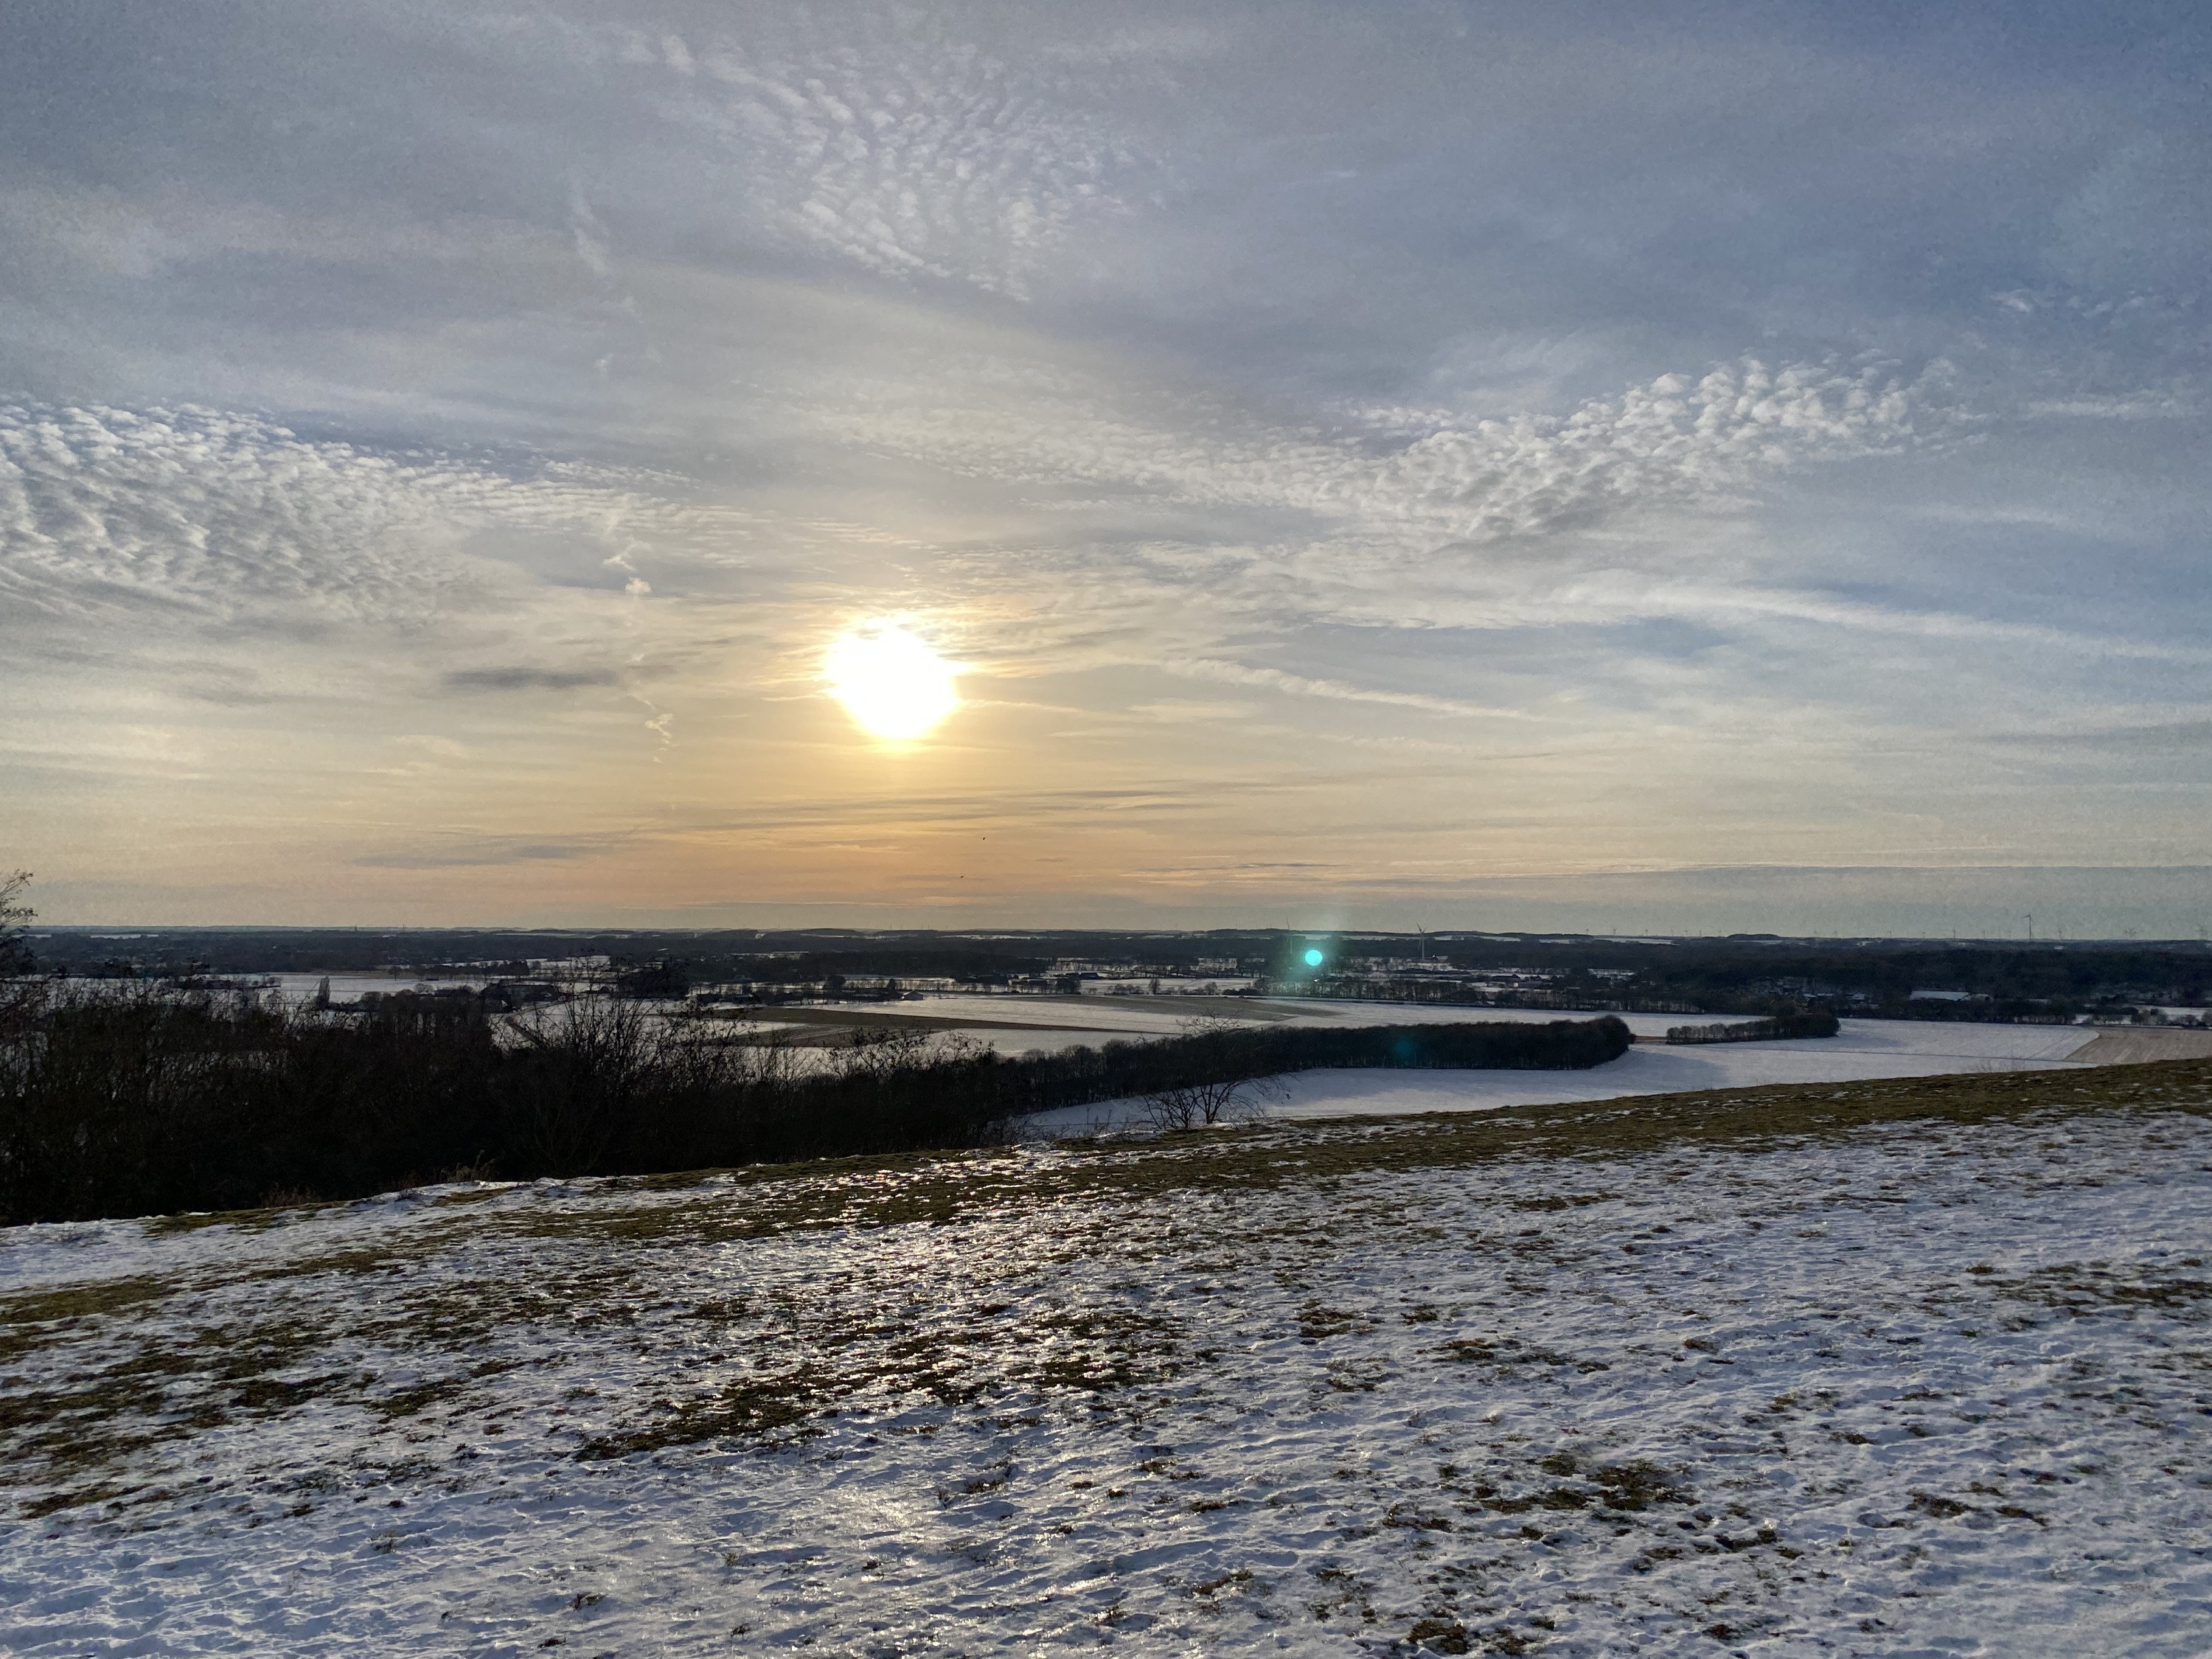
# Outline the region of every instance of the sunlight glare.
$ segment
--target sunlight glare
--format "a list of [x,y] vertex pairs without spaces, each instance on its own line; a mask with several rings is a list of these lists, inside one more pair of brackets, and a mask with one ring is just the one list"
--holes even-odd
[[832,692],[862,730],[880,739],[902,741],[923,737],[958,706],[954,667],[917,636],[896,626],[880,625],[841,637],[827,654],[826,677]]

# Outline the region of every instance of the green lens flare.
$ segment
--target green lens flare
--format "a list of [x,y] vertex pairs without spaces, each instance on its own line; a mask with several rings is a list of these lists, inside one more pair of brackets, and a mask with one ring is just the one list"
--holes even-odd
[[1304,954],[1304,963],[1310,968],[1318,968],[1324,960],[1324,953],[1318,948],[1309,948]]

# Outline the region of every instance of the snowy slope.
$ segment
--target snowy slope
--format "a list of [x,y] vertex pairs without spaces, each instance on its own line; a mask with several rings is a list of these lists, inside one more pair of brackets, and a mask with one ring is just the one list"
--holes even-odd
[[[1889,1122],[1765,1141],[1688,1131],[1660,1139],[1484,1140],[1499,1118],[1263,1127],[1158,1148],[1052,1149],[696,1181],[461,1188],[181,1231],[125,1223],[19,1229],[6,1236],[0,1378],[10,1519],[0,1544],[0,1649],[13,1653],[831,1654],[1457,1652],[2197,1656],[2212,1647],[2212,1066],[1992,1079],[2018,1099],[1995,1119]],[[1821,1092],[1844,1115],[1911,1085],[1871,1084]]]

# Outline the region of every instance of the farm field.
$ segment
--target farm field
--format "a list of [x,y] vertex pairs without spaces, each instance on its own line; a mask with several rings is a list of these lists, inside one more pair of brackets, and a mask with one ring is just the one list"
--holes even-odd
[[[1591,1070],[1569,1073],[1311,1072],[1286,1080],[1287,1095],[1268,1109],[1293,1116],[1490,1109],[1518,1103],[1555,1103],[1745,1087],[1953,1074],[2072,1068],[2084,1047],[2102,1040],[2087,1028],[1846,1019],[1834,1038],[1679,1046],[1664,1044],[1663,1018],[1628,1016],[1640,1042],[1620,1058]],[[2195,1036],[2203,1034],[2151,1032],[2149,1038]],[[2179,1058],[2191,1051],[2178,1043],[2166,1051]],[[2162,1057],[2148,1052],[2130,1058]]]
[[2212,1628],[2211,1063],[2182,1063],[1769,1087],[1407,1118],[1266,1122],[1159,1141],[1063,1144],[656,1179],[455,1186],[289,1212],[15,1228],[0,1247],[1,1647],[12,1653],[990,1653],[2199,1655]]
[[[1729,1017],[1630,1013],[1619,1015],[1639,1040],[1628,1054],[1582,1072],[1312,1072],[1288,1080],[1262,1109],[1289,1117],[1485,1109],[1520,1103],[1554,1103],[1748,1086],[2212,1057],[2212,1033],[2191,1030],[1846,1018],[1837,1038],[1683,1046],[1665,1044],[1668,1029],[1686,1023],[1735,1023]],[[1589,1012],[1350,1000],[1167,995],[1018,996],[949,994],[898,1002],[825,1003],[753,1011],[723,1022],[731,1036],[806,1049],[844,1045],[862,1030],[947,1034],[1011,1054],[1176,1036],[1203,1018],[1244,1024],[1329,1027],[1589,1018]],[[1103,1103],[1053,1114],[1031,1126],[1041,1133],[1079,1133],[1130,1122],[1142,1115],[1136,1102]],[[287,995],[312,994],[312,975],[285,983]],[[333,994],[356,994],[366,979],[333,982]]]
[[[1571,1072],[1371,1070],[1311,1071],[1288,1078],[1258,1109],[1272,1116],[1317,1117],[1494,1109],[1513,1104],[1553,1104],[1732,1088],[1948,1074],[2057,1069],[2094,1062],[2080,1057],[2094,1042],[2108,1063],[2212,1055],[2212,1036],[2197,1031],[2129,1029],[2105,1033],[2087,1026],[1848,1019],[1834,1038],[1674,1046],[1664,1042],[1667,1030],[1693,1017],[1621,1014],[1639,1041],[1626,1054],[1599,1066]],[[1459,1019],[1528,1021],[1589,1017],[1531,1010],[1450,1009],[1414,1005],[1285,1002],[1265,1006],[1299,1024],[1420,1024]],[[1128,1122],[1141,1114],[1138,1102],[1122,1102],[1066,1109],[1037,1121],[1038,1129],[1064,1133]],[[968,1034],[997,1037],[1001,1047],[1040,1046],[1011,1032]]]

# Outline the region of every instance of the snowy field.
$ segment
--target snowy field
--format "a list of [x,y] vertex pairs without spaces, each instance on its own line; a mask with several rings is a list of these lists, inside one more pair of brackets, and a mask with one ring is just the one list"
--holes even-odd
[[[1847,1019],[1835,1038],[1674,1046],[1664,1043],[1665,1030],[1693,1016],[1620,1015],[1639,1042],[1617,1060],[1581,1071],[1321,1070],[1290,1076],[1257,1109],[1292,1118],[1490,1110],[1513,1104],[1549,1104],[1731,1088],[1948,1074],[2062,1068],[2099,1033],[2090,1027]],[[1441,1018],[1523,1020],[1587,1017],[1513,1010],[1446,1010],[1360,1004],[1336,1006],[1342,1023],[1435,1023]],[[1142,1117],[1140,1103],[1113,1102],[1051,1113],[1036,1121],[1040,1132],[1066,1133],[1128,1123]]]
[[1287,1099],[1269,1109],[1296,1117],[1486,1109],[1516,1103],[1551,1103],[1753,1086],[2059,1067],[2096,1035],[2087,1028],[1847,1019],[1835,1038],[1680,1046],[1664,1044],[1664,1025],[1685,1021],[1636,1015],[1630,1019],[1640,1042],[1619,1059],[1588,1071],[1559,1073],[1313,1072],[1290,1079]]
[[[2047,1067],[2069,1064],[2103,1027],[1846,1019],[1838,1038],[1675,1047],[1663,1042],[1668,1028],[1686,1023],[1736,1024],[1724,1016],[1619,1014],[1640,1041],[1622,1058],[1585,1073],[1317,1071],[1295,1078],[1262,1109],[1272,1115],[1307,1117],[1470,1110],[1750,1086]],[[763,1036],[836,1042],[850,1033],[842,1020],[868,1026],[945,1030],[1010,1054],[1180,1035],[1198,1018],[1225,1018],[1244,1024],[1324,1027],[1592,1018],[1589,1012],[1344,1000],[1133,995],[1024,996],[946,994],[902,1003],[813,1004],[781,1018],[774,1009],[732,1026]],[[1037,1133],[1072,1133],[1128,1124],[1142,1117],[1139,1103],[1119,1101],[1066,1109],[1036,1121]],[[344,1001],[365,988],[393,989],[398,981],[332,978],[332,996]],[[2124,1058],[2163,1058],[2159,1040],[2186,1040],[2178,1030],[2141,1038],[2150,1052]],[[316,975],[284,975],[286,994],[312,995]],[[801,1048],[794,1062],[818,1064]]]
[[13,1654],[691,1655],[1305,1654],[2201,1656],[2212,1647],[2212,1063],[1897,1081],[1394,1121],[1265,1124],[1150,1145],[1055,1146],[680,1180],[459,1188],[210,1224],[108,1223],[14,1229],[0,1257],[0,1486],[15,1513],[0,1537],[0,1649]]

